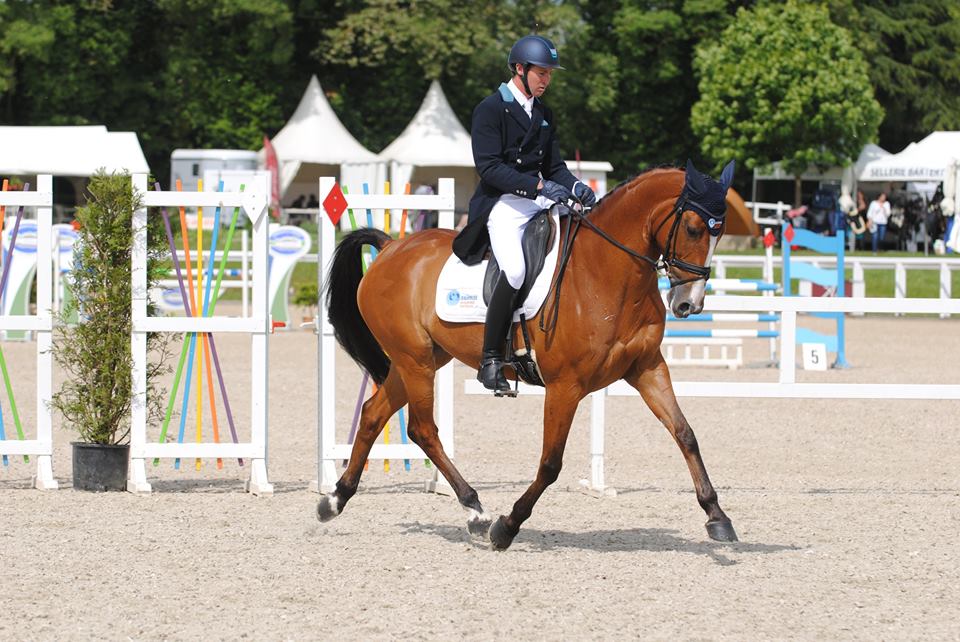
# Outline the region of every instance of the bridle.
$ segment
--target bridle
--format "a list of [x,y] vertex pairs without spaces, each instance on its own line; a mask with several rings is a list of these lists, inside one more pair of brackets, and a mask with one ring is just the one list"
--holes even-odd
[[668,273],[672,267],[696,276],[677,281],[671,280],[671,288],[701,279],[706,281],[710,278],[711,270],[710,266],[703,266],[692,264],[680,258],[677,254],[678,231],[683,212],[690,209],[706,212],[708,211],[704,206],[689,198],[685,189],[680,195],[669,213],[660,223],[654,231],[653,238],[657,235],[667,222],[672,222],[665,247],[660,260],[656,261],[622,244],[595,225],[587,216],[585,212],[579,212],[571,208],[573,215],[581,222],[608,242],[633,257],[645,261],[656,271],[662,270]]

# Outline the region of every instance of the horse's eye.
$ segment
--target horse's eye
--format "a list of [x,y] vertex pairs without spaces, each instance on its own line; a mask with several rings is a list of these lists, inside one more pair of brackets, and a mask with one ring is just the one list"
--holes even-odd
[[698,239],[703,234],[703,230],[696,227],[690,225],[686,225],[686,231],[688,236],[692,239]]

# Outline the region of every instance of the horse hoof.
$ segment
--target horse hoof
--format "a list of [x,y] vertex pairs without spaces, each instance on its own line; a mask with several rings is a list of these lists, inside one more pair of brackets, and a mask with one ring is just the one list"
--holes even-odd
[[500,516],[490,527],[488,536],[492,549],[502,551],[508,549],[517,533],[511,533],[507,525],[505,516]]
[[476,513],[472,518],[468,520],[467,525],[468,531],[471,537],[483,540],[485,541],[489,539],[489,532],[492,524],[492,520],[483,514]]
[[730,542],[737,542],[738,538],[733,527],[732,522],[728,521],[707,521],[706,527],[709,537],[715,541]]
[[317,509],[317,517],[320,522],[329,522],[340,514],[339,498],[335,494],[326,495],[318,502]]

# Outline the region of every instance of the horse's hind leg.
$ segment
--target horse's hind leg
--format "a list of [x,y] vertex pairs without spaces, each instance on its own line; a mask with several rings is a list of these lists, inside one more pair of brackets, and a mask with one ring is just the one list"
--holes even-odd
[[542,453],[536,477],[533,482],[524,493],[515,503],[509,516],[502,516],[491,526],[490,539],[492,547],[497,550],[504,550],[508,548],[517,534],[522,523],[531,515],[533,507],[547,487],[557,479],[561,470],[564,450],[573,418],[580,400],[585,396],[576,388],[564,388],[561,393],[548,386],[546,393],[544,407],[544,431]]
[[408,396],[410,420],[408,430],[411,440],[420,447],[452,487],[460,504],[468,513],[467,530],[472,536],[486,538],[492,521],[483,509],[477,493],[464,479],[444,450],[434,418],[434,386],[436,370],[450,360],[450,356],[438,349],[431,348],[420,355],[398,355],[391,366],[391,373],[396,369],[401,373]]
[[737,537],[731,522],[719,505],[717,495],[706,472],[695,434],[680,409],[673,391],[670,375],[666,364],[660,356],[657,362],[652,368],[636,369],[625,377],[626,381],[638,390],[649,408],[670,432],[685,458],[692,477],[698,501],[708,517],[706,527],[709,535],[712,539],[720,541],[737,541]]
[[371,397],[364,403],[350,458],[346,469],[337,483],[334,491],[324,496],[317,505],[317,518],[324,522],[331,520],[341,513],[345,505],[356,492],[363,469],[373,445],[379,436],[388,420],[405,404],[407,399],[402,380],[395,368],[391,368],[385,381]]

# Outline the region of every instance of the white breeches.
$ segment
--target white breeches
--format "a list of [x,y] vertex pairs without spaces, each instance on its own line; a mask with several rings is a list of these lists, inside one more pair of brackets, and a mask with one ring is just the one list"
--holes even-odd
[[528,222],[540,211],[553,205],[554,201],[538,195],[534,200],[504,193],[493,207],[488,219],[487,226],[490,239],[492,252],[511,286],[517,290],[522,284],[525,277],[525,266],[521,242],[523,232]]

